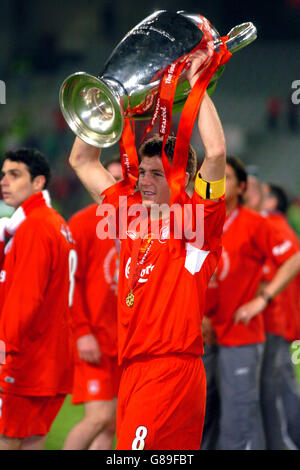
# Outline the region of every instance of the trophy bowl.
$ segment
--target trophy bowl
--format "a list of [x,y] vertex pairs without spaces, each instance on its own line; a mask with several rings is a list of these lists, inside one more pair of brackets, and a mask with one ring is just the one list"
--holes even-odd
[[[198,14],[189,14],[182,11],[173,13],[163,10],[154,13],[146,18],[131,30],[127,34],[115,48],[98,76],[94,76],[84,72],[76,72],[65,79],[60,89],[59,100],[62,113],[66,121],[75,134],[84,141],[96,147],[104,148],[114,145],[121,137],[123,130],[125,118],[140,120],[150,119],[154,110],[155,100],[163,73],[167,66],[188,54],[202,41],[203,33],[198,25],[203,21]],[[243,48],[255,40],[257,36],[255,26],[250,22],[238,25],[230,30],[226,44],[229,51],[233,53]],[[191,89],[184,70],[179,78],[175,93],[172,112],[176,113],[181,111]],[[224,66],[220,66],[216,71],[207,88],[208,93],[212,94],[218,81],[224,70]],[[215,51],[222,43],[218,31],[211,25]]]

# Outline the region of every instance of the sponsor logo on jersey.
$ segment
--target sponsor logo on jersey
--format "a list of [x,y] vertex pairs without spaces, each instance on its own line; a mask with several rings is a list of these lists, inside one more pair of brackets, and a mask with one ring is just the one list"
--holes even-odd
[[287,252],[290,248],[292,244],[290,240],[286,240],[281,244],[274,247],[273,246],[272,252],[274,256],[279,256]]
[[[140,277],[138,281],[138,282],[143,283],[147,282],[148,281],[148,277],[153,270],[155,266],[155,265],[150,264],[141,270]],[[129,273],[131,261],[131,256],[126,263],[125,271],[125,275],[128,280],[129,278]]]

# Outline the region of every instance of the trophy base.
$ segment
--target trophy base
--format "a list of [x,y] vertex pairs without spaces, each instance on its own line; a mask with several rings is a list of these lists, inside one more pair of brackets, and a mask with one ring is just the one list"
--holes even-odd
[[101,80],[91,75],[82,72],[78,72],[66,78],[61,87],[59,99],[63,116],[70,127],[77,136],[87,143],[96,147],[102,148],[109,147],[118,142],[122,135],[124,124],[124,120],[123,111],[118,98],[114,92]]

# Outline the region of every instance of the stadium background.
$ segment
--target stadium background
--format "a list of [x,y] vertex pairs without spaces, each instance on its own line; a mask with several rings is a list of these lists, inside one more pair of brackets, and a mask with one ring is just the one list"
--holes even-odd
[[[51,0],[2,0],[0,6],[0,79],[6,84],[6,104],[0,104],[0,156],[7,149],[18,146],[36,146],[46,154],[50,161],[53,171],[53,180],[50,189],[54,205],[67,219],[71,214],[91,201],[68,165],[68,156],[74,136],[64,121],[59,110],[58,93],[61,83],[69,74],[82,70],[97,76],[113,49],[128,31],[153,11],[163,9],[175,11],[184,9],[188,12],[200,13],[207,17],[222,35],[226,34],[232,27],[246,21],[251,21],[257,26],[258,38],[253,44],[233,56],[213,96],[225,130],[228,153],[237,155],[258,174],[263,181],[271,181],[283,185],[290,196],[289,220],[295,229],[300,233],[300,106],[292,103],[292,83],[300,78],[300,0],[257,0],[238,2],[231,0],[201,0],[144,0],[140,2],[132,0]],[[53,426],[48,442],[48,448],[59,448],[67,431],[81,417],[82,407],[73,408],[67,402]],[[117,144],[103,152],[104,160],[119,151]],[[0,199],[0,216],[10,212]],[[192,142],[201,158],[202,149],[192,136]],[[141,135],[146,122],[137,125],[137,135]],[[175,127],[179,116],[175,116]]]

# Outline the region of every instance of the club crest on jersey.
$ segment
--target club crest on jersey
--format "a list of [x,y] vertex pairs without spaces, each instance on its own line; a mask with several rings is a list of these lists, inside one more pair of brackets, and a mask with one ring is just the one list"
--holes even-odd
[[96,395],[100,390],[100,382],[97,380],[90,380],[87,385],[88,391],[91,395]]
[[159,242],[163,244],[169,239],[170,233],[170,229],[168,224],[160,229],[159,238]]
[[[138,281],[138,282],[143,283],[147,282],[148,280],[149,279],[144,277],[149,275],[152,271],[154,269],[155,265],[150,264],[143,269],[141,270],[140,277]],[[126,264],[125,271],[125,275],[128,280],[129,278],[129,274],[131,261],[131,257],[130,256]]]

